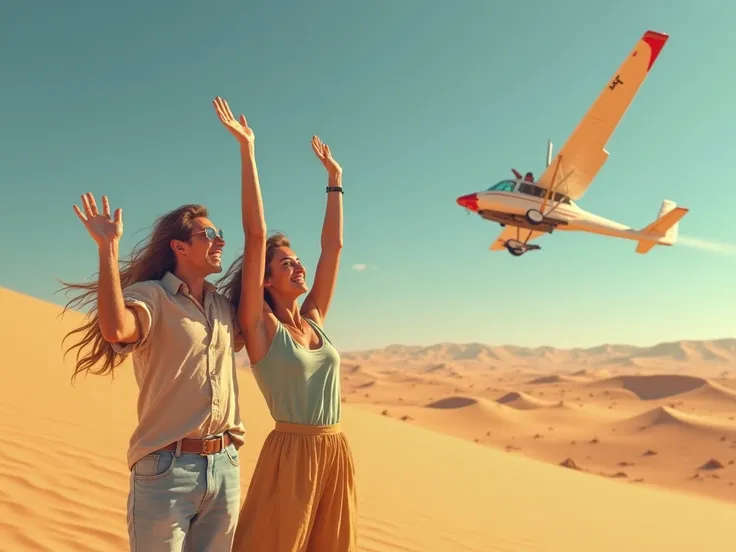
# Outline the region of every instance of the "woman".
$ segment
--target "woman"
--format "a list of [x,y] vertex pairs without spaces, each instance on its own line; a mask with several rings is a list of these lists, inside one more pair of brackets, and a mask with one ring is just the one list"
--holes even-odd
[[239,142],[242,161],[242,217],[246,250],[221,281],[224,293],[235,305],[255,378],[275,421],[275,428],[266,439],[257,464],[240,514],[232,552],[339,551],[356,551],[356,496],[352,453],[339,425],[341,413],[339,355],[322,328],[335,287],[342,245],[342,169],[332,157],[329,147],[314,136],[311,147],[328,172],[327,205],[321,240],[322,249],[313,286],[299,308],[298,298],[308,292],[305,269],[291,248],[289,239],[279,234],[266,239],[266,228],[254,154],[255,137],[242,114],[237,121],[224,100],[216,97],[214,105],[221,122]]

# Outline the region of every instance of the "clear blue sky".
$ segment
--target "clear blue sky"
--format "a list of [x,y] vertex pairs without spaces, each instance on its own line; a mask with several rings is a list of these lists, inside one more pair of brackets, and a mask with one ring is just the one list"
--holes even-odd
[[[311,134],[319,134],[345,169],[345,245],[342,270],[327,330],[341,349],[448,341],[478,341],[493,344],[584,346],[608,342],[648,343],[686,338],[736,336],[736,257],[676,245],[637,256],[634,242],[584,234],[557,233],[538,240],[543,249],[520,258],[487,251],[501,227],[466,214],[454,200],[511,175],[510,168],[542,172],[548,137],[559,148],[643,32],[651,28],[672,36],[608,146],[610,158],[580,204],[584,209],[639,228],[654,220],[664,197],[692,209],[680,226],[681,235],[735,243],[736,177],[732,161],[736,144],[734,4],[725,0],[700,2],[563,0],[555,2],[445,1],[228,1],[188,2],[8,2],[0,12],[0,133],[0,194],[3,206],[0,285],[63,304],[56,280],[83,281],[96,271],[96,249],[71,208],[84,191],[109,195],[113,208],[124,208],[123,250],[127,252],[159,214],[186,202],[202,202],[228,238],[224,263],[229,264],[242,249],[239,206],[239,157],[234,140],[220,125],[210,103],[215,94],[227,98],[236,114],[244,111],[257,136],[257,153],[269,229],[287,232],[308,268],[315,269],[325,200],[326,174],[309,147]],[[369,264],[367,271],[351,270],[353,264]]]

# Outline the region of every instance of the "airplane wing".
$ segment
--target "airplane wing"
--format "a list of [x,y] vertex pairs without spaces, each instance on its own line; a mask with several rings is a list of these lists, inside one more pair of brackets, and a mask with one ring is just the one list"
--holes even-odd
[[668,35],[649,30],[645,32],[634,48],[604,88],[595,102],[540,178],[539,185],[549,189],[564,181],[557,190],[576,200],[583,196],[589,185],[605,162],[608,156],[605,146],[631,103],[669,37]]
[[510,239],[516,239],[528,243],[547,232],[532,231],[530,236],[530,230],[511,226],[505,226],[497,238],[491,245],[489,249],[493,251],[505,250],[505,242]]

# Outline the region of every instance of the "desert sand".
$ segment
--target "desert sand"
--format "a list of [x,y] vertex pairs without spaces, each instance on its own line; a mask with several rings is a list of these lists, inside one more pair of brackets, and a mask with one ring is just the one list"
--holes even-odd
[[[392,346],[378,351],[343,353],[344,426],[356,459],[360,507],[360,549],[367,552],[576,551],[732,551],[732,529],[736,524],[736,420],[736,385],[731,379],[736,357],[736,341],[670,343],[649,348],[605,346],[584,350],[528,349],[467,344],[442,344],[431,347]],[[72,356],[62,361],[61,337],[82,320],[79,312],[59,319],[60,307],[0,287],[3,348],[0,405],[0,551],[127,551],[125,511],[128,483],[125,452],[135,421],[136,388],[128,360],[119,368],[115,380],[93,376],[70,383]],[[244,497],[260,448],[273,424],[246,365],[240,370],[242,410],[249,435],[240,455]]]

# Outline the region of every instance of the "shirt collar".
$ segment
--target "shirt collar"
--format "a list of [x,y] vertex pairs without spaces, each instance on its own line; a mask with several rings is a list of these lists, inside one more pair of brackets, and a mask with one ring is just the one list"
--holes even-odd
[[[189,293],[189,289],[186,283],[169,271],[167,271],[162,280],[164,286],[168,292],[174,295],[181,291],[182,293],[187,294]],[[206,280],[204,282],[204,290],[207,292],[212,292],[215,290],[215,286]]]

